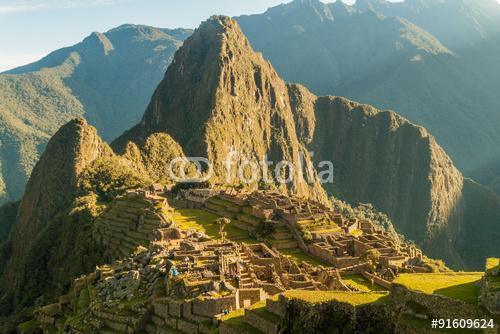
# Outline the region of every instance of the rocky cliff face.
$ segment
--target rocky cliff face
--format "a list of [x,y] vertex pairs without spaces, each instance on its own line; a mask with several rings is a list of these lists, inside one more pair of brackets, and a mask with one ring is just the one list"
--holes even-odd
[[315,124],[313,134],[305,137],[309,149],[315,152],[314,158],[317,165],[321,161],[332,161],[335,167],[334,183],[324,185],[329,193],[352,202],[370,202],[384,212],[388,213],[396,223],[400,232],[420,243],[436,231],[446,226],[460,198],[463,181],[462,177],[449,158],[424,128],[413,125],[392,111],[380,111],[372,107],[336,97],[322,97],[316,99],[312,105],[301,110],[314,109]]
[[[128,140],[141,142],[154,132],[166,132],[181,145],[187,156],[204,157],[213,163],[214,173],[213,182],[235,184],[242,182],[238,175],[240,165],[251,168],[266,158],[276,164],[284,160],[297,164],[302,155],[307,163],[311,162],[306,150],[297,137],[287,86],[278,76],[270,64],[252,50],[246,38],[235,21],[226,17],[213,17],[201,25],[176,54],[173,62],[156,91],[141,123],[115,142],[115,146],[122,149]],[[324,201],[326,197],[313,172],[296,168],[290,173],[293,182],[286,184],[272,183],[283,190]],[[248,186],[255,187],[258,182],[252,180],[252,172],[242,167],[241,171]],[[275,181],[275,168],[271,166],[268,177]]]

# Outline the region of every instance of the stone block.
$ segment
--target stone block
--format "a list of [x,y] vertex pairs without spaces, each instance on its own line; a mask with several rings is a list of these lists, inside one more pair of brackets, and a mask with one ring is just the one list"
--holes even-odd
[[169,314],[174,317],[180,318],[182,315],[182,302],[169,302],[168,307]]
[[193,322],[188,321],[183,319],[178,319],[177,322],[177,329],[185,333],[194,333],[192,334],[198,333],[198,324]]

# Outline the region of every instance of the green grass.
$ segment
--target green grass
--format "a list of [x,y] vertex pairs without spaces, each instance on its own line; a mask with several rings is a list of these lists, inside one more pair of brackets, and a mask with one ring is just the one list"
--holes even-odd
[[489,271],[494,269],[500,266],[500,258],[488,258],[486,262],[486,271]]
[[[182,230],[194,229],[206,233],[210,238],[219,239],[218,226],[213,223],[219,216],[216,215],[201,209],[179,209],[175,211],[173,216],[174,220]],[[256,243],[257,241],[249,236],[248,232],[237,227],[232,224],[228,224],[224,229],[229,239],[248,243]]]
[[[234,328],[241,329],[249,333],[262,333],[253,327],[245,321],[245,308],[240,308],[220,317],[220,320],[225,323]],[[252,310],[258,313],[259,316],[270,321],[274,323],[280,323],[282,318],[266,310],[266,301],[264,300],[252,305],[248,309]],[[276,300],[278,296],[275,296],[270,298]]]
[[436,294],[464,301],[476,305],[479,292],[479,289],[476,284],[481,280],[483,273],[479,272],[466,272],[464,273],[440,273],[418,274],[402,274],[398,276],[394,282],[401,284],[410,289],[430,294]]
[[299,263],[305,262],[315,266],[317,266],[321,265],[327,267],[331,267],[331,265],[327,263],[313,257],[308,254],[304,253],[303,251],[298,248],[294,249],[281,249],[280,252],[281,253],[291,259]]
[[241,329],[249,333],[261,333],[257,331],[256,330],[256,329],[246,323],[244,314],[245,310],[246,309],[240,308],[242,309],[235,310],[226,315],[224,315],[219,319],[234,328]]
[[77,309],[78,311],[82,310],[87,309],[90,303],[90,297],[88,289],[85,289],[81,291],[77,302]]
[[260,317],[265,319],[275,324],[277,324],[281,323],[282,319],[277,315],[267,310],[264,305],[264,307],[256,308],[255,311]]
[[354,306],[375,303],[381,303],[386,301],[389,295],[385,293],[352,293],[348,292],[326,291],[293,290],[288,291],[284,292],[284,296],[291,299],[297,299],[314,304],[334,301],[348,303]]
[[33,331],[40,326],[36,319],[32,319],[32,320],[25,322],[17,326],[23,332],[28,332]]
[[372,288],[372,283],[366,278],[360,274],[350,274],[348,275],[342,275],[342,280],[347,284],[361,291],[368,292],[376,291],[374,292],[382,291],[386,291],[386,289],[374,283]]

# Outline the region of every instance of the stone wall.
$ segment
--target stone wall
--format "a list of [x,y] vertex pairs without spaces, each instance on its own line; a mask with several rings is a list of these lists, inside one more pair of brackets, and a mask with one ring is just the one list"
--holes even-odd
[[478,307],[456,299],[452,299],[444,296],[426,294],[421,292],[410,290],[401,284],[393,283],[391,287],[391,302],[395,307],[395,309],[405,310],[412,307],[412,305],[417,305],[420,311],[430,318],[455,319],[489,319],[488,315]]
[[492,282],[486,276],[481,283],[481,293],[480,297],[482,305],[487,308],[489,312],[496,315],[500,315],[500,289],[498,281]]
[[371,274],[365,271],[361,271],[361,274],[370,281],[373,280],[374,283],[383,287],[387,289],[390,289],[392,285],[391,282],[385,280],[377,276]]
[[264,289],[256,288],[253,288],[249,289],[238,289],[236,293],[236,295],[238,299],[240,307],[244,307],[252,305],[258,302],[267,298],[267,294],[262,290]]
[[356,306],[346,303],[333,301],[315,304],[311,304],[300,300],[290,300],[283,296],[280,296],[277,303],[273,308],[279,311],[286,310],[285,313],[282,332],[293,334],[342,333],[350,334],[359,333],[394,333],[395,326],[395,322],[388,304],[369,304],[360,306]]
[[196,299],[193,300],[193,306],[192,310],[194,314],[210,317],[214,316],[223,312],[224,309],[231,310],[235,310],[240,308],[239,300],[237,295],[233,293],[233,295],[222,297],[210,299],[202,299],[204,300]]

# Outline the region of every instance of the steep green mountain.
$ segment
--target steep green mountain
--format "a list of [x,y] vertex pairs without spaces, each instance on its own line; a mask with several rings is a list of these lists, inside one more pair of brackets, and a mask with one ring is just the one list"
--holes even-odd
[[[307,197],[317,198],[322,191],[318,184],[322,161],[333,162],[334,181],[322,185],[328,194],[352,202],[373,203],[377,209],[388,214],[398,231],[430,250],[434,254],[449,260],[451,265],[465,267],[480,267],[485,257],[497,248],[495,231],[476,240],[485,247],[473,253],[461,247],[464,235],[473,226],[478,231],[486,231],[497,223],[495,196],[475,184],[466,182],[469,192],[465,193],[464,179],[445,152],[425,129],[415,125],[393,112],[380,110],[339,97],[317,97],[302,86],[294,84],[287,85],[267,62],[252,50],[235,21],[224,17],[213,17],[201,25],[179,50],[163,81],[159,85],[141,122],[112,144],[119,151],[123,151],[129,140],[140,145],[153,133],[166,132],[183,148],[186,155],[206,157],[214,163],[214,183],[227,183],[227,156],[231,157],[235,171],[245,160],[258,161],[265,155],[275,163],[283,159],[294,162],[300,152],[314,152],[305,154],[304,166],[315,166],[312,182],[308,183],[297,173],[285,190]],[[485,220],[477,220],[469,213],[482,206],[475,199],[474,191],[489,199],[489,206],[484,209]],[[447,241],[447,247],[439,249],[434,247],[437,239]]]
[[93,33],[79,44],[53,52],[40,61],[0,74],[0,202],[18,199],[23,192],[26,181],[43,148],[48,140],[60,126],[75,117],[84,117],[101,131],[105,140],[113,139],[136,122],[147,104],[154,89],[161,79],[176,50],[192,31],[180,29],[174,30],[153,28],[145,26],[124,25],[104,33]]
[[[413,122],[426,127],[451,156],[458,167],[469,176],[477,178],[474,171],[498,157],[499,133],[496,126],[500,121],[496,88],[500,83],[497,66],[494,62],[500,55],[498,40],[493,34],[493,30],[477,28],[482,31],[491,30],[483,39],[470,36],[447,24],[451,21],[463,22],[463,11],[474,14],[471,18],[467,15],[468,30],[472,23],[486,27],[488,22],[500,22],[494,19],[500,11],[500,6],[494,1],[410,1],[394,4],[381,1],[361,1],[355,6],[349,6],[339,2],[328,4],[315,0],[297,0],[290,3],[271,8],[263,14],[243,16],[237,18],[253,47],[269,60],[286,81],[303,83],[316,94],[333,94],[346,97],[384,109],[395,110]],[[371,7],[412,8],[423,19],[439,24],[450,31],[455,31],[470,42],[452,52],[442,40],[431,34],[419,20],[409,22],[413,17],[408,15],[403,18],[379,14],[393,15],[387,11],[379,9],[375,12],[367,9],[369,3]],[[438,16],[442,20],[430,15],[439,7]]]
[[384,0],[357,0],[354,6],[362,11],[371,10],[386,16],[397,16],[405,18],[428,31],[435,36],[448,47],[452,48],[455,50],[468,46],[485,38],[491,37],[500,32],[500,7],[497,1],[493,0],[407,0],[400,2],[392,2]]
[[15,224],[17,212],[19,206],[19,202],[8,202],[1,206],[0,207],[0,244],[2,244],[7,238],[11,228]]
[[[137,169],[129,160],[115,155],[107,144],[97,135],[97,131],[84,120],[76,119],[61,127],[49,141],[39,161],[34,168],[17,211],[17,218],[7,241],[0,249],[0,282],[1,286],[0,305],[0,317],[13,313],[22,318],[23,312],[36,303],[44,302],[64,292],[73,279],[94,269],[95,265],[113,260],[105,256],[104,250],[95,243],[91,233],[91,225],[94,219],[116,195],[122,193],[126,189],[148,185],[152,182],[148,175]],[[2,221],[14,213],[6,205],[1,209]]]
[[[208,158],[213,163],[214,175],[212,182],[231,184],[240,182],[238,167],[246,162],[259,163],[266,157],[276,163],[284,160],[296,163],[302,156],[309,160],[308,153],[300,142],[295,130],[294,120],[287,86],[278,76],[270,64],[252,50],[248,41],[234,21],[227,18],[214,18],[203,23],[178,51],[174,60],[154,94],[141,122],[113,144],[120,152],[128,140],[141,144],[151,133],[166,132],[182,147],[187,156]],[[314,175],[307,168],[302,171],[295,169],[291,173],[294,181],[288,184],[276,184],[280,189],[326,202],[327,197]],[[248,187],[257,186],[257,180],[251,180],[251,174],[245,174],[249,180]],[[270,176],[275,171],[273,166],[269,171]],[[233,166],[227,174],[228,164]],[[311,183],[304,182],[309,178],[313,179]]]

